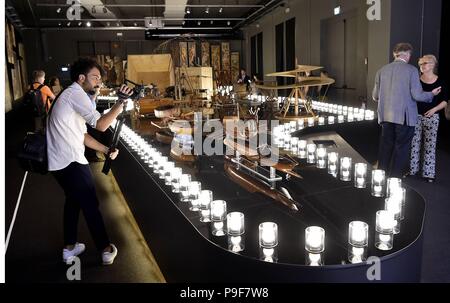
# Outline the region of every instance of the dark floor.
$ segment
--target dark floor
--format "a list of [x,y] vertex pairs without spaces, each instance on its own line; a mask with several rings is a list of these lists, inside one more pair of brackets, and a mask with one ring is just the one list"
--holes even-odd
[[[42,176],[30,175],[27,181],[12,235],[6,256],[6,282],[62,282],[67,281],[65,276],[67,267],[60,262],[61,257],[62,219],[63,193],[50,175]],[[83,256],[82,282],[158,282],[164,280],[127,207],[113,178],[109,178],[98,173],[102,165],[93,165],[92,168],[96,176],[97,188],[102,201],[102,209],[111,238],[119,247],[119,256],[114,266],[106,267],[98,266],[98,255],[93,248],[93,244],[83,220],[80,226],[80,237],[87,245],[88,249]],[[427,210],[425,222],[422,270],[422,282],[450,282],[450,170],[450,142],[448,135],[442,133],[438,155],[437,183],[429,184],[417,178],[409,178],[405,181],[423,195],[427,202]],[[26,122],[13,112],[6,114],[6,168],[5,189],[6,193],[5,210],[6,230],[8,230],[16,203],[24,172],[19,168],[15,159],[16,148],[28,126]]]

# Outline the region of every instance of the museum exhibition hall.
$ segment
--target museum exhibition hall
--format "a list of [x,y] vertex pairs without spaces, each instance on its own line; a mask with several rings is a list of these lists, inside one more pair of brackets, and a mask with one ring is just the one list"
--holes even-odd
[[[448,39],[450,32],[450,1],[432,0],[80,0],[5,0],[4,207],[4,280],[9,283],[450,283],[450,105],[450,48]],[[202,295],[192,290],[191,298]]]

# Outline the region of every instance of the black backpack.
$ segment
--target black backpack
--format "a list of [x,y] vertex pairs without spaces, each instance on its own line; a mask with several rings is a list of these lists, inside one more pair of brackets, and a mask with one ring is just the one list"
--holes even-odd
[[[43,132],[37,132],[35,133],[31,132],[27,133],[19,148],[18,156],[19,164],[25,171],[33,172],[42,174],[46,174],[48,171],[47,153],[46,134],[46,129],[44,129]],[[58,95],[52,103],[48,113],[49,118],[55,104],[57,100],[64,90],[63,89]],[[41,101],[42,104],[42,98]]]
[[30,114],[35,117],[41,117],[45,116],[46,112],[46,109],[42,98],[42,94],[41,90],[44,85],[45,84],[41,84],[35,89],[34,90],[33,86],[27,91],[24,97],[24,105],[28,112]]

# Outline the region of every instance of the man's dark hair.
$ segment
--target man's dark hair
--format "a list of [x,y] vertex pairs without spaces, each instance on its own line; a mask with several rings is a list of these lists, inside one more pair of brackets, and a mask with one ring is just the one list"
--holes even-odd
[[95,68],[99,69],[100,73],[103,78],[104,74],[104,71],[100,65],[93,59],[89,58],[80,58],[71,65],[70,71],[71,81],[76,82],[78,79],[79,75],[87,75],[91,69]]

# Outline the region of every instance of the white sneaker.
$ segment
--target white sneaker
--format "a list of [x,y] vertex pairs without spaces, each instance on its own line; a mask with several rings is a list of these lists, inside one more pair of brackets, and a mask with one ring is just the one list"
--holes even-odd
[[115,245],[114,244],[110,244],[110,245],[112,248],[112,252],[103,252],[102,257],[103,265],[109,265],[113,263],[115,258],[117,255],[118,251]]
[[77,242],[72,250],[67,249],[63,249],[63,262],[65,262],[67,264],[71,264],[75,256],[77,256],[85,251],[85,246],[83,243],[79,243]]

